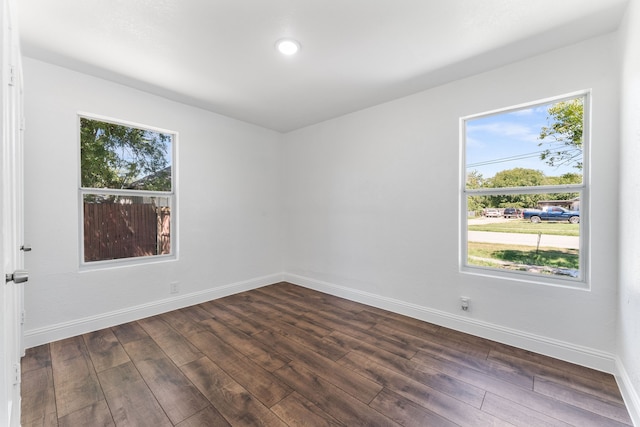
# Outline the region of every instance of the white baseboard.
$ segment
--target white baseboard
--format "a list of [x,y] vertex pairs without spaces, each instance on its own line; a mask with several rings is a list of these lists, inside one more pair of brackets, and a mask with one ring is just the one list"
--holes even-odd
[[290,273],[280,273],[234,283],[216,288],[153,302],[98,315],[25,331],[24,342],[27,348],[129,322],[257,288],[284,281],[301,286],[340,297],[467,333],[606,372],[614,374],[619,386],[634,425],[640,426],[640,398],[634,388],[621,360],[614,355],[589,348],[469,318],[395,299]]
[[361,303],[387,310],[431,323],[520,348],[605,372],[614,374],[616,370],[616,357],[612,354],[562,341],[486,322],[473,319],[403,301],[374,294],[294,274],[284,273],[284,281]]
[[59,340],[110,327],[193,305],[283,281],[283,274],[279,273],[221,286],[215,288],[174,297],[97,315],[25,331],[24,338],[25,347],[29,348]]
[[630,378],[622,362],[619,358],[616,358],[617,372],[615,377],[628,410],[634,426],[640,426],[640,396],[633,386]]

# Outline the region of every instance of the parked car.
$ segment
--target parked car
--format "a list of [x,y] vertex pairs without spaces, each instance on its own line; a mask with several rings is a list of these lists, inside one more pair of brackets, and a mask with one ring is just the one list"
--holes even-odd
[[519,209],[513,208],[505,208],[503,212],[503,216],[506,218],[518,218],[521,216],[521,212]]
[[489,209],[485,209],[484,214],[487,217],[501,217],[502,215],[501,211],[499,209],[487,208]]
[[532,222],[537,223],[544,221],[567,221],[573,224],[576,224],[580,222],[580,212],[570,210],[557,206],[551,206],[541,209],[528,209],[523,212],[523,218],[528,219]]

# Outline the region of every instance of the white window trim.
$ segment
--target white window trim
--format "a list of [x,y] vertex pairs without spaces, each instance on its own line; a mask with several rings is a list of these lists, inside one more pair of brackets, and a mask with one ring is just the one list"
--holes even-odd
[[[460,149],[460,164],[459,203],[460,220],[459,231],[459,267],[461,273],[513,281],[539,284],[581,290],[590,290],[590,271],[591,267],[589,235],[591,206],[590,201],[590,159],[589,155],[591,142],[591,90],[582,90],[576,92],[476,114],[461,117],[459,121]],[[545,104],[561,102],[579,97],[584,97],[583,110],[583,155],[582,184],[569,184],[554,186],[493,188],[489,189],[466,189],[466,122],[473,119],[515,111]],[[581,275],[577,278],[572,278],[560,276],[552,276],[516,271],[501,270],[496,268],[467,265],[467,238],[468,222],[467,197],[473,195],[520,194],[544,193],[547,192],[580,192],[580,210],[586,212],[586,216],[580,218],[580,242],[579,249],[580,257],[579,270]]]
[[[178,260],[178,185],[178,132],[166,129],[84,112],[78,112],[76,122],[78,155],[77,160],[78,215],[78,255],[80,272],[87,271],[144,265]],[[152,131],[154,132],[172,135],[172,192],[138,190],[130,190],[95,188],[82,187],[81,176],[80,135],[81,123],[82,118]],[[130,196],[168,197],[171,201],[170,227],[171,231],[171,254],[146,256],[108,260],[85,262],[84,257],[84,196],[88,194],[102,194]]]

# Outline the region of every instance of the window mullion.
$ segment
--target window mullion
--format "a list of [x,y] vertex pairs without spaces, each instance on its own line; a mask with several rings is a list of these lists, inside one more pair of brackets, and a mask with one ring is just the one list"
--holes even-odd
[[488,195],[511,194],[531,194],[552,193],[575,192],[581,191],[585,188],[585,184],[569,184],[565,185],[541,186],[515,187],[490,188],[464,189],[462,191],[468,195]]

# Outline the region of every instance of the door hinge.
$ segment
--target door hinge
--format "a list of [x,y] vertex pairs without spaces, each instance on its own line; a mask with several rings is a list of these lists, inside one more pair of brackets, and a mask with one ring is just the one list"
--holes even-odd
[[8,73],[9,71],[8,82],[9,86],[14,86],[15,84],[15,77],[16,79],[15,72],[15,68],[13,65],[9,65],[9,68]]
[[15,363],[13,366],[14,373],[13,384],[15,385],[20,383],[21,381],[20,375],[21,377],[20,369],[20,365],[19,363]]
[[20,320],[20,324],[23,325],[24,325],[26,318],[26,313],[23,309],[21,312]]
[[24,116],[20,118],[20,130],[23,131],[26,129],[26,121]]

